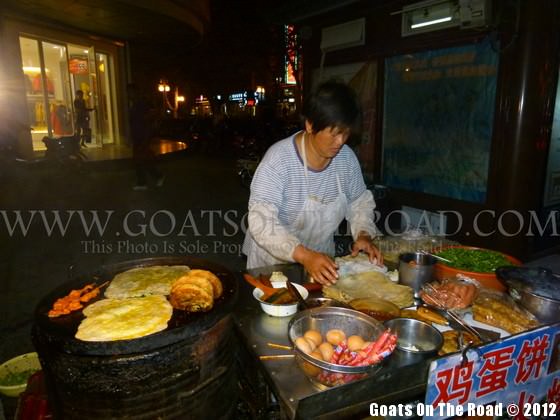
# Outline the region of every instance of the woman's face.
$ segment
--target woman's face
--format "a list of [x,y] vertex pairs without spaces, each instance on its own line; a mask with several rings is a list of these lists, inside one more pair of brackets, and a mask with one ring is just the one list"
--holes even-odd
[[315,150],[321,157],[330,159],[335,157],[349,138],[351,132],[350,128],[327,127],[326,128],[315,133],[311,134],[312,143]]

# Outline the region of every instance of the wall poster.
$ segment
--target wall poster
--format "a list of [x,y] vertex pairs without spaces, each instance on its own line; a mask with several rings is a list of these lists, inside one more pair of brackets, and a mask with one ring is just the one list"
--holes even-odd
[[385,73],[382,174],[384,183],[390,187],[436,195],[471,202],[485,203],[495,103],[498,55],[489,42],[397,56],[386,60]]

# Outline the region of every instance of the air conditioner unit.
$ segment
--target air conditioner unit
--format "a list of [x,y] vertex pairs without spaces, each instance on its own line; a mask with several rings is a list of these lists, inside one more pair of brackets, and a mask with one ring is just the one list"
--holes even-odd
[[343,49],[355,46],[364,45],[365,43],[365,18],[361,18],[359,19],[328,27],[322,29],[322,35],[320,48],[324,52],[326,52]]
[[449,28],[456,27],[463,29],[475,28],[487,25],[490,21],[489,17],[490,11],[490,0],[425,0],[425,1],[404,6],[402,11],[393,13],[393,14],[402,13],[402,36],[406,36]]
[[490,0],[460,0],[460,16],[461,28],[471,28],[484,26],[488,24],[490,20]]

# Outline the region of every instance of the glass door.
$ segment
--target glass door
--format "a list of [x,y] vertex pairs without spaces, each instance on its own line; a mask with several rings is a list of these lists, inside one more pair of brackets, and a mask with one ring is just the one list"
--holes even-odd
[[97,115],[99,126],[99,135],[103,144],[110,144],[114,142],[114,118],[116,118],[116,114],[113,109],[113,104],[111,92],[112,68],[112,63],[109,55],[101,53],[96,53],[97,78],[98,82],[98,107],[96,117]]
[[[99,134],[97,113],[98,107],[96,89],[97,90],[95,61],[94,56],[93,47],[74,45],[68,44],[68,66],[73,97],[73,107],[75,131],[85,138],[85,144],[88,146],[101,146],[102,142]],[[81,100],[85,103],[82,105],[78,104]],[[79,110],[82,106],[86,110]]]
[[43,57],[46,76],[49,122],[49,135],[56,137],[69,136],[73,135],[72,112],[72,98],[68,73],[67,51],[65,45],[49,42],[42,42]]

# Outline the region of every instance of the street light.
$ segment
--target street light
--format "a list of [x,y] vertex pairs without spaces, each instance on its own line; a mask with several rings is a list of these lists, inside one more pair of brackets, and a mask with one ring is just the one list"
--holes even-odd
[[173,113],[173,117],[177,119],[178,115],[179,103],[185,101],[185,97],[181,95],[180,96],[177,85],[174,89],[174,99],[173,104],[170,103],[166,93],[172,89],[166,81],[161,80],[158,86],[158,91],[162,93],[164,103],[164,107],[169,108]]

